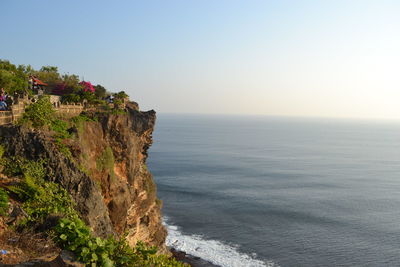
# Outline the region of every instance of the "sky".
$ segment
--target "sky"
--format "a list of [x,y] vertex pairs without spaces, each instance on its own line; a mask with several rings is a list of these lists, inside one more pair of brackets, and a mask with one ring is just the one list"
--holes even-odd
[[122,0],[111,1],[91,0],[38,0],[34,1],[12,0],[0,0],[1,21],[0,58],[9,60],[15,64],[30,64],[36,68],[46,65],[58,66],[62,73],[77,74],[84,79],[104,86],[112,91],[125,90],[133,100],[139,102],[142,110],[154,109],[161,113],[253,114],[270,115],[352,118],[400,119],[400,1],[380,0],[337,0],[333,1],[315,0],[241,0],[149,0],[144,1]]

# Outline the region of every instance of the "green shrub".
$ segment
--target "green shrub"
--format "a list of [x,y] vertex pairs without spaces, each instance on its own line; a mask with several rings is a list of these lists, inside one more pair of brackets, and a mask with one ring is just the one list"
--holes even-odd
[[114,266],[113,262],[111,261],[108,247],[106,243],[103,239],[99,238],[94,238],[91,236],[90,229],[78,218],[71,219],[62,219],[59,223],[55,228],[55,232],[56,234],[55,239],[62,248],[69,250],[75,253],[79,261],[81,261],[87,264],[97,264],[94,266]]
[[24,72],[24,69],[22,65],[18,66],[18,67],[6,60],[0,60],[0,88],[4,88],[7,92],[7,93],[11,95],[15,92],[24,92],[28,86],[28,81],[27,76]]
[[81,113],[81,114],[72,118],[71,117],[71,121],[75,126],[79,134],[82,134],[84,129],[84,123],[87,122],[93,122],[97,121],[97,118],[95,117],[90,117],[84,113]]
[[64,139],[56,137],[54,141],[57,146],[59,152],[60,152],[67,158],[71,160],[73,159],[73,157],[72,153],[70,149],[67,145],[63,143],[63,140]]
[[5,152],[5,149],[3,145],[0,145],[0,160],[2,158]]
[[120,92],[114,94],[114,97],[119,99],[123,99],[129,97],[128,94],[127,95],[124,91],[120,91]]
[[3,167],[7,159],[5,158],[3,158],[5,151],[5,150],[4,146],[0,145],[0,171],[4,170],[3,169]]
[[90,104],[99,105],[105,105],[106,103],[106,101],[99,99],[91,99],[93,100],[89,101]]
[[86,114],[85,113],[81,113],[81,114],[72,118],[71,117],[71,121],[74,123],[83,122],[90,122],[97,121],[95,117],[90,117]]
[[32,177],[36,177],[41,180],[45,177],[46,172],[43,166],[47,162],[43,159],[42,159],[38,161],[30,161],[20,157],[9,157],[5,159],[5,160],[3,173],[8,176],[22,176],[27,175]]
[[56,133],[54,137],[55,137],[54,141],[57,146],[59,151],[67,157],[67,158],[72,159],[72,154],[70,149],[63,141],[64,139],[71,138],[72,136],[68,131],[68,123],[65,121],[57,119],[54,119],[51,123],[50,128]]
[[156,247],[147,247],[143,242],[138,242],[135,248],[131,248],[124,237],[118,240],[112,237],[105,239],[92,236],[88,227],[80,219],[76,217],[72,219],[62,219],[55,228],[55,239],[62,248],[73,251],[79,260],[88,265],[96,266],[141,267],[160,266],[181,267],[188,266],[164,255],[156,255],[157,251]]
[[96,168],[100,171],[108,170],[112,178],[116,177],[115,176],[114,171],[114,166],[115,160],[112,149],[108,146],[106,148],[101,155],[97,158],[96,163]]
[[58,119],[54,119],[51,123],[50,127],[55,133],[56,131],[56,137],[63,139],[70,138],[71,136],[71,135],[68,131],[68,122]]
[[6,214],[8,210],[8,195],[6,191],[4,189],[0,188],[0,215],[6,215]]
[[127,114],[127,111],[126,111],[122,109],[114,109],[109,112],[113,115],[123,115]]
[[40,222],[44,219],[51,214],[62,214],[65,216],[73,216],[77,215],[76,211],[73,208],[73,203],[69,195],[65,189],[61,188],[58,184],[51,182],[45,182],[36,188],[36,191],[33,197],[24,202],[22,206],[25,211],[28,215],[28,218],[26,219],[26,223],[31,223]]
[[118,99],[116,97],[113,101],[113,102],[115,105],[119,105],[123,104],[123,103],[122,99]]
[[22,123],[31,122],[33,127],[36,128],[45,126],[49,126],[53,120],[55,111],[51,103],[50,104],[49,96],[41,96],[37,101],[37,102],[31,104],[26,108],[22,118],[21,121]]
[[58,213],[70,216],[75,216],[76,212],[73,208],[73,203],[68,193],[56,183],[45,181],[46,171],[44,166],[47,162],[45,160],[31,161],[24,159],[17,159],[9,162],[13,162],[14,174],[22,174],[22,179],[17,185],[9,186],[7,189],[16,195],[22,203],[22,207],[29,216],[22,222],[22,224],[39,222],[52,213]]
[[62,98],[62,102],[65,103],[80,103],[82,100],[80,95],[78,94],[72,93],[70,94],[64,95]]

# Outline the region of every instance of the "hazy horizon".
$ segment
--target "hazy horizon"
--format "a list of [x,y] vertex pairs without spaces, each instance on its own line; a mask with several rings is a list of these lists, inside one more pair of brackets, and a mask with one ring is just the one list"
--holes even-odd
[[399,100],[400,38],[400,1],[336,1],[332,2],[311,0],[305,1],[152,1],[148,2],[120,1],[113,3],[106,1],[59,1],[41,0],[33,2],[4,0],[0,2],[0,8],[3,12],[3,32],[0,44],[0,58],[9,60],[15,64],[30,64],[36,68],[46,65],[58,66],[60,72],[75,74],[95,84],[101,84],[113,91],[125,90],[133,100],[138,102],[143,110],[154,109],[160,113],[227,114],[400,120]]

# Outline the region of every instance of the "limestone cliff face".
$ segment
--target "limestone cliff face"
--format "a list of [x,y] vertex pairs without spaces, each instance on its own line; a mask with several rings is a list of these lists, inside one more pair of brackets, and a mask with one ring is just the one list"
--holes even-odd
[[127,234],[128,241],[133,245],[139,240],[155,245],[165,252],[165,243],[166,231],[161,223],[160,202],[156,196],[156,187],[151,175],[146,166],[147,151],[152,143],[152,135],[156,117],[154,111],[139,112],[133,104],[127,104],[127,114],[115,114],[103,113],[96,116],[97,121],[85,121],[76,131],[75,138],[66,144],[71,148],[73,157],[69,158],[59,152],[50,135],[43,132],[34,131],[16,126],[6,126],[0,127],[0,134],[7,145],[10,156],[17,155],[32,159],[47,158],[49,177],[66,188],[76,202],[78,210],[96,235],[104,237],[111,234]]

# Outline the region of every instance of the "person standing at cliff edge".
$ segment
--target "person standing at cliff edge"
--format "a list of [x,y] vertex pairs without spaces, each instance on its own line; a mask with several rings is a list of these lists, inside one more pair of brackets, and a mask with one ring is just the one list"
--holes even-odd
[[0,95],[0,110],[5,110],[7,109],[7,105],[6,102],[7,96],[5,92],[4,88],[1,88]]

